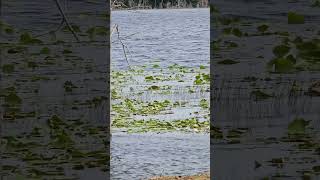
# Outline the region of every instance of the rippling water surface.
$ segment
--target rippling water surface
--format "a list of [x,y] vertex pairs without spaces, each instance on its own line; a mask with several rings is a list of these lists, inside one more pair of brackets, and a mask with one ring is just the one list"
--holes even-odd
[[[127,11],[113,11],[111,20],[113,25],[116,24],[119,26],[119,31],[124,43],[128,48],[131,53],[128,53],[129,62],[133,65],[141,65],[152,62],[160,61],[162,68],[175,63],[186,66],[191,67],[202,65],[208,65],[209,61],[209,9],[205,9],[155,10]],[[123,55],[122,45],[117,40],[116,33],[114,33],[111,40],[115,41],[112,45],[112,64],[118,68],[125,68],[127,65]]]

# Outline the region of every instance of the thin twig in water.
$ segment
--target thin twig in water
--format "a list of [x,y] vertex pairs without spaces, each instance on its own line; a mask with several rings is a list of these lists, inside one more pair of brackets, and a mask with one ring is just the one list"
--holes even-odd
[[[128,35],[122,38],[124,39],[132,36],[137,34],[139,33],[135,33]],[[113,43],[117,40],[113,41],[111,42]],[[111,34],[112,34],[112,33],[111,32]]]
[[131,68],[131,67],[128,61],[128,60],[125,48],[127,48],[124,44],[121,39],[119,29],[117,24],[115,27],[117,34],[118,39],[122,46],[123,52],[127,63],[129,67],[130,70]]
[[64,23],[65,21],[68,28],[71,32],[75,38],[78,42],[80,41],[77,35],[73,29],[68,21],[68,20],[64,12],[63,11],[59,2],[59,0],[54,0],[64,20]]

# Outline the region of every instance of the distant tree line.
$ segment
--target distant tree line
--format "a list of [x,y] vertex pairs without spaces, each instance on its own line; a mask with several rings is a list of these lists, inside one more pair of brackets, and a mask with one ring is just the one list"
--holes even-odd
[[208,0],[112,0],[112,8],[115,9],[145,9],[150,8],[154,9],[169,8],[190,8],[203,7],[207,7],[208,5]]

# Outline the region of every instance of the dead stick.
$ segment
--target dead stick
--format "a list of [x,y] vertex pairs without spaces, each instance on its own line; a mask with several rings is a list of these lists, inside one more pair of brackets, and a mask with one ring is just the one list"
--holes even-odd
[[68,28],[72,33],[74,37],[75,37],[78,42],[80,41],[77,35],[73,29],[68,21],[68,20],[64,12],[63,11],[59,2],[59,0],[54,0],[64,20],[65,21]]
[[120,42],[122,46],[123,52],[125,56],[126,61],[129,67],[130,70],[131,68],[131,67],[128,61],[127,56],[125,49],[126,46],[125,46],[120,37],[120,33],[117,25],[116,28],[116,29],[119,41]]

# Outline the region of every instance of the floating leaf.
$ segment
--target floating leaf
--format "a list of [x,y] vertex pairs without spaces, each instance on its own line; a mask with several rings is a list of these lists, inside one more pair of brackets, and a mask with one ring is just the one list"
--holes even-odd
[[303,15],[298,14],[294,12],[289,12],[288,15],[288,24],[304,24],[305,20]]
[[272,68],[274,72],[279,73],[289,73],[294,71],[295,69],[295,58],[290,56],[289,56],[285,58],[278,58],[274,59],[268,63],[269,69],[271,69]]
[[320,7],[320,0],[315,0],[311,6],[312,7]]
[[149,81],[153,81],[154,79],[154,77],[152,76],[147,76],[146,75],[145,80]]
[[160,90],[160,87],[155,85],[151,86],[147,89],[152,90]]
[[264,32],[268,30],[269,26],[264,24],[257,27],[257,29],[258,31],[263,33]]
[[47,47],[43,47],[40,52],[42,54],[49,54],[50,53],[50,49]]
[[233,28],[232,30],[232,34],[238,37],[242,37],[243,35],[243,34],[240,29],[236,28]]
[[205,99],[201,99],[200,102],[199,106],[204,109],[208,109],[209,108],[209,104],[207,100]]
[[285,45],[277,45],[279,46],[275,46],[273,49],[273,53],[278,57],[282,57],[287,54],[290,50],[290,47]]
[[22,99],[14,92],[10,92],[6,97],[5,95],[5,102],[11,105],[15,105],[20,104],[22,103]]
[[293,120],[288,126],[288,133],[291,134],[304,134],[306,129],[306,126],[309,125],[309,121],[307,121],[302,118],[297,118]]
[[200,69],[205,69],[206,67],[202,65],[200,65]]
[[251,94],[251,95],[255,97],[256,100],[263,100],[268,99],[272,97],[273,97],[273,96],[263,92],[260,90],[254,90],[256,91],[252,91]]
[[23,33],[20,37],[20,43],[27,44],[37,44],[42,43],[42,41],[38,39],[33,38],[29,33]]

